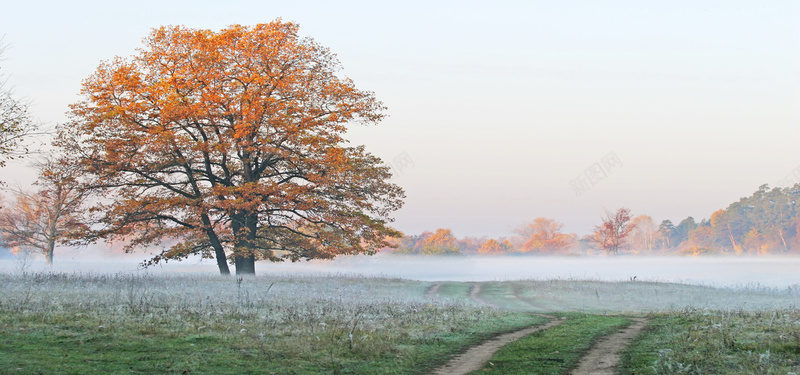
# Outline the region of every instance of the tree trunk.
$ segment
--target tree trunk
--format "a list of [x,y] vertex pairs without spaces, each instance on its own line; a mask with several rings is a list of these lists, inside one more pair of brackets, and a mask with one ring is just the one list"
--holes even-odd
[[215,253],[215,257],[221,275],[230,275],[230,271],[227,262],[227,258],[223,247],[219,240],[219,238],[211,227],[211,223],[210,219],[207,215],[203,214],[201,218],[206,228],[205,231],[210,243],[214,249]]
[[235,264],[236,271],[236,275],[255,275],[255,257],[252,253],[248,256],[235,256],[234,260]]
[[221,275],[225,276],[230,275],[230,271],[227,262],[227,258],[225,255],[224,250],[215,248],[215,256],[219,270]]
[[53,260],[53,256],[55,244],[55,240],[51,238],[51,239],[48,240],[48,247],[45,252],[46,261],[49,268],[52,268]]
[[737,254],[741,254],[742,252],[741,248],[738,246],[735,240],[729,223],[728,222],[727,227],[730,239],[731,242],[734,249],[734,252]]
[[213,248],[215,252],[215,257],[221,276],[230,275],[230,271],[228,266],[227,259],[224,249],[215,233],[212,231],[208,235]]
[[779,229],[778,232],[784,246],[784,252],[787,253],[788,253],[789,249],[781,229]]
[[255,242],[257,226],[257,217],[254,215],[240,214],[242,215],[232,215],[232,220],[231,225],[235,239],[234,252],[234,263],[237,275],[255,275]]

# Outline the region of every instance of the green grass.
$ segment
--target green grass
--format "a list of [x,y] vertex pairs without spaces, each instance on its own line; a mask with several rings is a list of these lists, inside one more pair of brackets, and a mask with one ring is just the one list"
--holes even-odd
[[[264,369],[280,374],[330,373],[357,374],[383,373],[388,374],[410,374],[423,372],[428,368],[441,364],[444,358],[500,331],[506,331],[539,322],[525,316],[505,316],[489,321],[482,321],[464,330],[451,329],[444,332],[431,332],[421,337],[377,338],[371,341],[357,338],[351,346],[345,332],[320,334],[316,343],[301,336],[288,334],[262,335],[245,332],[241,333],[226,329],[206,329],[191,334],[174,331],[174,324],[147,320],[100,327],[102,322],[94,319],[64,317],[27,315],[16,318],[0,314],[4,329],[0,335],[0,352],[7,354],[0,357],[0,369],[20,369],[19,373],[68,374],[95,373],[180,373],[225,374],[264,373]],[[253,322],[239,323],[249,327]]]
[[574,368],[581,357],[599,338],[613,333],[629,325],[631,321],[623,317],[576,314],[564,314],[565,321],[557,326],[535,333],[501,348],[482,369],[471,374],[566,374],[570,369]]
[[645,332],[636,339],[623,355],[621,374],[757,374],[782,374],[800,373],[800,312],[796,309],[766,311],[713,311],[691,310],[654,316]]
[[451,356],[494,335],[543,322],[541,317],[478,306],[464,296],[459,302],[457,295],[441,301],[424,298],[427,284],[393,279],[306,277],[275,279],[247,279],[239,283],[231,278],[175,277],[135,277],[120,275],[87,275],[68,276],[52,274],[21,278],[0,276],[3,298],[0,302],[0,373],[41,374],[125,373],[162,374],[270,374],[418,374],[444,364]]

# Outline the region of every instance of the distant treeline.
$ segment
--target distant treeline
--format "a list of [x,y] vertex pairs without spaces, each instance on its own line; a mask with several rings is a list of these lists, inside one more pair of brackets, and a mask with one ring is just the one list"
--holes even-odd
[[750,196],[713,213],[710,218],[698,222],[692,217],[685,218],[676,225],[670,220],[664,220],[658,225],[649,215],[626,216],[627,209],[607,214],[607,218],[597,225],[593,233],[582,236],[562,232],[563,224],[551,219],[541,217],[517,228],[512,236],[500,238],[476,237],[455,238],[450,229],[441,228],[397,239],[396,248],[384,250],[396,254],[436,255],[505,254],[557,255],[578,255],[611,252],[602,239],[611,236],[618,236],[621,244],[613,253],[695,255],[710,254],[800,254],[800,214],[797,207],[797,202],[800,195],[800,183],[791,187],[770,189],[766,183]]

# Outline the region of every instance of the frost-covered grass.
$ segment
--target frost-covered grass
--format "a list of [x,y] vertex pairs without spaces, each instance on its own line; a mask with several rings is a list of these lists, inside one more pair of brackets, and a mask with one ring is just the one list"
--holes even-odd
[[449,356],[493,334],[541,322],[542,318],[479,306],[465,297],[425,298],[429,283],[392,279],[338,276],[322,277],[237,278],[223,277],[37,273],[25,275],[0,274],[0,353],[9,354],[0,356],[0,370],[21,373],[275,373],[279,374],[334,373],[356,373],[415,374],[442,364]]
[[[358,374],[423,374],[443,364],[452,356],[492,335],[545,321],[529,312],[574,312],[566,316],[578,326],[589,327],[597,314],[652,314],[652,328],[642,335],[626,357],[628,373],[662,374],[678,372],[717,373],[718,366],[734,369],[727,373],[796,373],[800,355],[800,288],[768,288],[752,285],[735,288],[716,288],[669,283],[562,280],[535,280],[481,283],[480,300],[503,308],[490,308],[469,299],[474,283],[443,282],[434,298],[425,295],[434,283],[408,280],[347,275],[325,276],[265,276],[249,278],[187,275],[36,273],[0,274],[0,373],[83,373],[306,374],[325,373]],[[555,329],[534,344],[550,348],[565,343],[592,343],[595,333],[580,334],[581,340],[565,340]],[[561,353],[576,353],[581,350],[552,349]]]
[[756,311],[734,310],[700,310],[692,309],[654,316],[644,334],[639,336],[623,355],[623,368],[620,374],[755,374],[800,374],[800,310],[792,309]]
[[559,312],[565,311],[610,314],[631,313],[635,314],[671,311],[689,308],[696,309],[732,309],[750,311],[782,309],[800,306],[800,286],[773,288],[756,285],[747,285],[736,287],[718,288],[685,284],[629,281],[620,282],[574,280],[530,280],[526,281],[498,282],[484,283],[482,295],[484,299],[496,305],[520,311]]

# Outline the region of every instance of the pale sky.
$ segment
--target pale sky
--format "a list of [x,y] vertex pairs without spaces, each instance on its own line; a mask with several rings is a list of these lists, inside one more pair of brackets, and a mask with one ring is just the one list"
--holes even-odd
[[[32,113],[49,125],[64,121],[68,105],[76,101],[81,81],[92,73],[102,60],[132,55],[153,26],[174,25],[218,30],[232,24],[250,25],[279,18],[300,23],[301,34],[312,37],[335,52],[358,88],[373,91],[388,107],[389,117],[378,126],[352,129],[350,138],[397,168],[396,182],[407,190],[406,206],[395,214],[397,228],[409,234],[450,227],[456,236],[508,236],[517,225],[541,216],[563,222],[567,231],[587,234],[605,210],[628,206],[634,213],[677,222],[690,215],[699,220],[756,190],[764,182],[774,186],[800,166],[800,3],[794,1],[498,1],[404,1],[390,6],[374,1],[145,1],[122,2],[104,1],[16,1],[2,6],[0,32],[8,46],[0,66],[18,95],[33,101]],[[0,180],[28,184],[33,177],[19,164],[0,170]],[[605,166],[600,175],[586,175]]]

